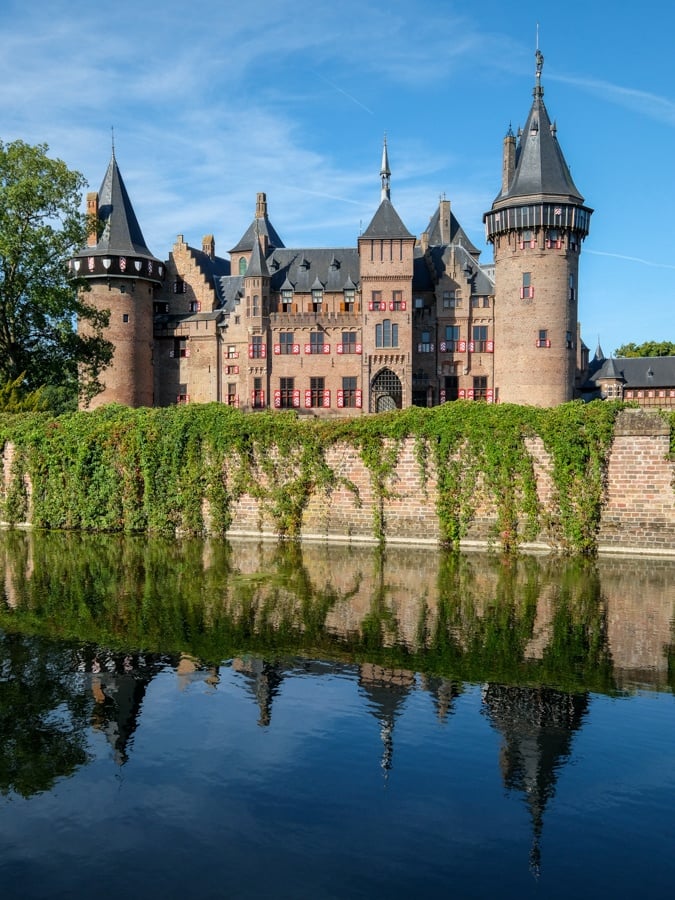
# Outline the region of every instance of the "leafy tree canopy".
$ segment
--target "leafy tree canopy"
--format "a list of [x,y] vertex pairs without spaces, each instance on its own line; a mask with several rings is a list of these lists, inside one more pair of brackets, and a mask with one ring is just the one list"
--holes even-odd
[[675,356],[675,342],[665,341],[647,341],[641,344],[629,343],[625,344],[616,349],[614,357],[627,357],[631,358],[640,357],[652,357]]
[[[58,397],[61,403],[65,393],[75,398],[78,388],[89,397],[100,390],[99,374],[112,357],[112,346],[104,339],[102,330],[108,318],[88,305],[78,289],[83,284],[69,277],[67,260],[85,244],[89,223],[80,210],[81,197],[85,186],[83,176],[68,169],[64,162],[49,157],[46,144],[31,146],[22,141],[0,142],[0,385],[12,384],[12,389],[30,393],[48,387],[47,396]],[[91,324],[92,335],[85,336],[78,333],[76,323],[78,318]]]

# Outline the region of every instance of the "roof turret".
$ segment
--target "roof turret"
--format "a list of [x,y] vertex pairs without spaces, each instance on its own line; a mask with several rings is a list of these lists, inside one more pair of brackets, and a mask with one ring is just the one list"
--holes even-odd
[[519,139],[516,151],[515,168],[507,183],[502,185],[502,190],[494,202],[494,209],[513,201],[552,197],[562,201],[582,204],[584,199],[575,185],[557,139],[557,127],[551,122],[543,100],[544,91],[541,81],[544,57],[538,48],[535,55],[536,61],[535,86],[533,90],[533,103],[524,128],[518,135]]

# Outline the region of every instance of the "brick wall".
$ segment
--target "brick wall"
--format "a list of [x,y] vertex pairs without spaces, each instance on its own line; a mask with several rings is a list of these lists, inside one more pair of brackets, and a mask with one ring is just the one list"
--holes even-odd
[[[623,411],[618,419],[608,465],[606,497],[602,514],[599,541],[600,550],[628,550],[658,553],[675,553],[675,464],[669,459],[670,425],[657,413],[637,409]],[[316,491],[304,511],[303,534],[307,536],[356,541],[373,540],[377,505],[381,501],[386,536],[393,541],[413,544],[436,543],[439,538],[439,525],[435,507],[436,485],[433,470],[423,482],[415,453],[415,443],[411,438],[400,449],[397,466],[386,484],[387,497],[380,501],[371,483],[371,476],[354,448],[346,444],[334,445],[327,454],[327,462],[336,476],[336,485],[330,492]],[[271,514],[254,498],[245,494],[234,506],[232,534],[273,534],[275,526]],[[550,464],[540,440],[531,440],[528,448],[533,457],[540,502],[545,507],[551,503],[554,492],[550,474]],[[476,488],[477,509],[466,542],[485,542],[496,519],[494,507],[482,494],[479,483]],[[5,481],[9,478],[11,447],[6,446],[3,466]]]

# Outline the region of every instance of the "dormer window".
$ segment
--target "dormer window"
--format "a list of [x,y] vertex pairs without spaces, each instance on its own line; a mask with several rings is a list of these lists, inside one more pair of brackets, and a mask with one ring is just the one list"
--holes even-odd
[[323,289],[319,288],[313,288],[311,294],[312,292],[312,311],[316,313],[320,313],[322,309],[323,295]]
[[293,289],[281,289],[281,308],[282,312],[292,312],[293,296]]
[[343,307],[345,312],[353,312],[355,304],[355,289],[344,289],[344,305]]
[[238,267],[240,277],[241,276],[245,275],[247,270],[247,262],[246,258],[242,256],[239,260]]

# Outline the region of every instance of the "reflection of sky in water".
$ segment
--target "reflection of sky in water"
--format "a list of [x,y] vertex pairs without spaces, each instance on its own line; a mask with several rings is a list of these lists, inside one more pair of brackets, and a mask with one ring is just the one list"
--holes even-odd
[[[59,897],[94,889],[97,897],[139,896],[330,897],[491,896],[567,896],[577,884],[604,886],[603,895],[627,898],[644,883],[662,897],[666,878],[675,875],[668,834],[675,793],[672,748],[675,744],[675,711],[671,695],[657,694],[610,699],[593,694],[583,700],[585,712],[564,736],[569,755],[552,752],[543,733],[550,723],[532,721],[532,692],[513,694],[512,689],[462,685],[443,715],[421,676],[410,676],[403,688],[399,677],[387,704],[386,669],[325,664],[297,661],[277,664],[268,723],[261,726],[256,678],[268,678],[261,660],[250,657],[243,672],[229,662],[220,667],[218,683],[208,683],[209,670],[195,671],[188,680],[166,666],[146,685],[124,763],[120,766],[102,731],[89,731],[93,759],[51,790],[27,800],[15,797],[0,802],[0,885],[3,897]],[[499,760],[506,744],[541,748],[531,765],[546,767],[552,785],[542,811],[541,866],[538,876],[530,868],[533,823],[527,778],[507,789]],[[384,718],[391,727],[391,766],[382,771]],[[568,696],[553,692],[547,702],[567,704]]]

